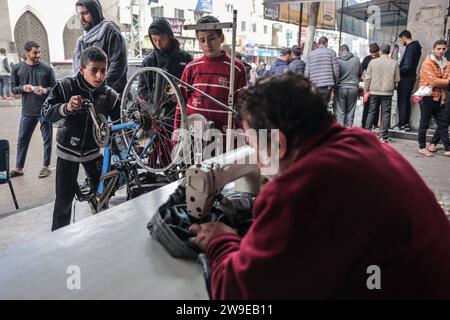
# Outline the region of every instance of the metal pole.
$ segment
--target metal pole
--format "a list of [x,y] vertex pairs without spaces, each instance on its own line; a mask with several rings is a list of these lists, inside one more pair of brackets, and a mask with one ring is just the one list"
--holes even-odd
[[[236,44],[236,39],[237,17],[237,10],[233,10],[233,17],[232,40],[231,62],[230,69],[230,83],[228,103],[229,108],[234,109],[234,94],[235,72],[235,62],[236,54],[235,56]],[[228,111],[228,116],[227,128],[226,137],[226,152],[230,151],[232,148],[232,134],[233,112]],[[245,72],[245,70],[242,71]]]
[[343,19],[344,5],[344,1],[346,0],[342,0],[341,5],[341,19],[340,23],[339,38],[339,42],[338,51],[341,45],[342,37],[341,39],[342,35],[342,31]]
[[300,11],[299,28],[299,33],[298,44],[301,48],[302,31],[303,13],[303,3],[301,3],[300,6]]

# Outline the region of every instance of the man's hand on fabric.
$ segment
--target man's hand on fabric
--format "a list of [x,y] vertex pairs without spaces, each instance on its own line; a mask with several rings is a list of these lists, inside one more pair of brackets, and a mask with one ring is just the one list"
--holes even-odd
[[210,222],[202,224],[192,224],[189,230],[193,236],[190,241],[204,251],[205,251],[208,244],[213,237],[222,234],[227,233],[238,234],[235,230],[228,226],[220,222]]

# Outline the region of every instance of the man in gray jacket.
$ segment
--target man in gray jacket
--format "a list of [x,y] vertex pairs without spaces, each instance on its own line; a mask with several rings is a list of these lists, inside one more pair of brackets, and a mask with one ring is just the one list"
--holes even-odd
[[375,117],[376,109],[381,108],[382,117],[381,138],[383,142],[389,142],[388,130],[390,125],[392,97],[399,81],[400,81],[400,72],[398,63],[389,57],[390,51],[390,46],[386,44],[383,44],[380,49],[381,53],[380,57],[372,60],[369,64],[364,82],[364,91],[365,95],[370,93],[370,103],[369,112],[366,124],[366,128],[371,128],[374,122],[378,120]]
[[339,47],[339,55],[338,62],[340,70],[339,73],[339,79],[336,92],[336,120],[347,127],[353,126],[353,123],[358,94],[359,81],[362,75],[360,62],[359,59],[349,52],[349,47],[344,44]]
[[325,37],[321,37],[318,42],[319,47],[310,53],[308,63],[307,61],[305,72],[305,77],[312,81],[318,89],[320,94],[326,99],[326,103],[328,104],[331,98],[331,93],[339,78],[339,66],[336,54],[333,50],[328,48],[328,39]]

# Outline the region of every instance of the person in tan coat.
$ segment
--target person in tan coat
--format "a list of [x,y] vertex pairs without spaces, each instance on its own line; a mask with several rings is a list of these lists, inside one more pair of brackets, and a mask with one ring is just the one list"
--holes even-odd
[[450,140],[448,130],[449,124],[445,109],[446,97],[446,90],[450,85],[450,68],[449,63],[444,56],[448,46],[446,40],[437,40],[434,45],[432,52],[424,61],[420,69],[420,80],[419,87],[428,86],[433,88],[432,95],[423,97],[419,104],[421,113],[420,123],[418,133],[419,153],[430,158],[434,154],[426,148],[426,134],[432,115],[437,123],[437,132],[445,147],[445,155],[450,157]]
[[375,118],[376,110],[381,107],[382,118],[381,137],[382,141],[389,142],[389,137],[388,130],[390,126],[392,98],[397,85],[400,80],[400,73],[398,63],[389,57],[390,51],[390,46],[385,44],[380,47],[381,54],[380,57],[372,60],[369,64],[364,81],[364,90],[365,96],[370,93],[370,101],[369,112],[365,127],[370,128],[379,120]]

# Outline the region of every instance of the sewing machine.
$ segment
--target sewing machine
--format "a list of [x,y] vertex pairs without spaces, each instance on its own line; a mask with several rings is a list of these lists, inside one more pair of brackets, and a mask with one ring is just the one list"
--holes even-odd
[[213,206],[214,201],[226,185],[236,180],[235,189],[238,191],[248,192],[258,194],[260,187],[260,172],[257,164],[249,164],[249,160],[254,156],[255,150],[247,146],[230,151],[227,153],[192,166],[186,172],[185,178],[186,190],[186,200],[188,212],[193,217],[199,218],[210,212]]

